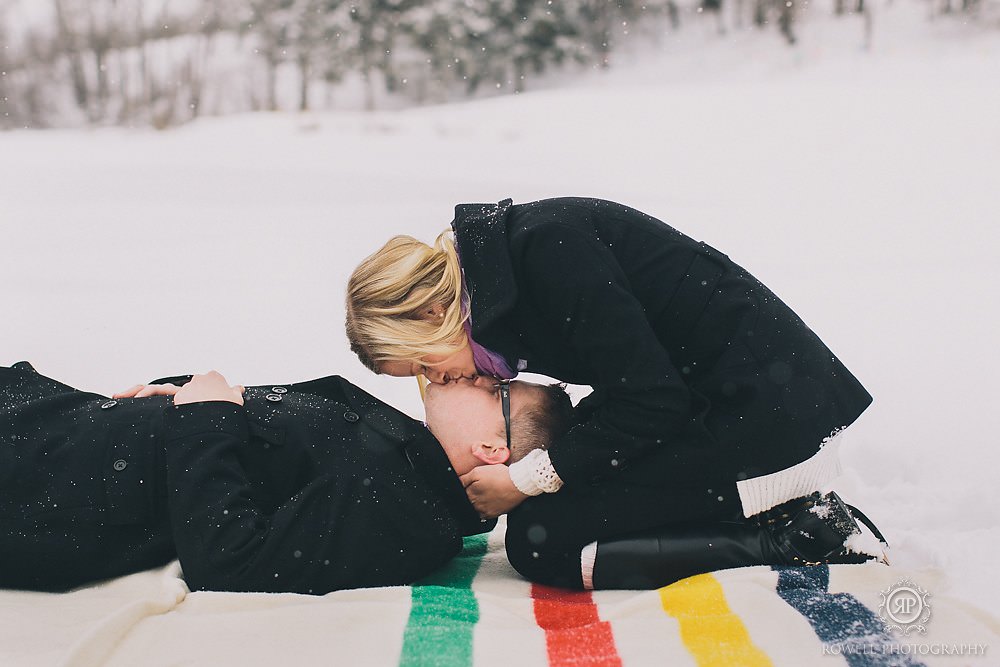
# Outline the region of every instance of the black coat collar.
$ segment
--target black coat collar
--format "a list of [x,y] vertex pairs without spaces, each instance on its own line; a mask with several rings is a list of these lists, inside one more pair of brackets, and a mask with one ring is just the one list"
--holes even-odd
[[413,468],[444,503],[455,520],[462,535],[470,535],[489,531],[496,525],[495,521],[483,522],[469,501],[464,488],[442,448],[426,427],[415,420],[391,407],[342,378],[338,378],[340,387],[347,402],[369,426],[391,441],[400,445]]
[[518,292],[510,258],[506,222],[512,200],[506,199],[496,204],[458,204],[455,209],[455,218],[452,224],[464,274],[466,287],[470,295],[473,338],[478,342],[489,346],[487,340],[494,343],[488,333],[495,323],[512,310],[517,300]]
[[490,531],[496,526],[496,520],[482,520],[478,513],[469,501],[464,488],[441,447],[428,430],[426,436],[414,438],[405,447],[405,453],[410,463],[442,500],[455,520],[461,535],[472,535]]

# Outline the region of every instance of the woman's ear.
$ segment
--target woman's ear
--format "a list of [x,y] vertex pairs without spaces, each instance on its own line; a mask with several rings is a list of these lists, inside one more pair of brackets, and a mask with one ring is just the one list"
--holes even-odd
[[505,445],[493,445],[483,442],[475,444],[472,448],[472,455],[486,465],[505,464],[510,459],[510,451]]
[[406,315],[408,317],[436,324],[440,324],[447,313],[446,307],[441,303],[424,306]]

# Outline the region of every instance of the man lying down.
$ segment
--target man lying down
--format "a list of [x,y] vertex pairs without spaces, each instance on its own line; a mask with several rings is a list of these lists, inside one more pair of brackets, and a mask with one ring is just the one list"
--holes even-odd
[[[58,592],[179,560],[190,590],[325,593],[339,589],[409,584],[440,567],[460,551],[463,536],[491,530],[496,522],[481,519],[459,477],[480,466],[513,463],[567,430],[573,423],[573,407],[560,387],[518,382],[498,386],[466,381],[431,387],[426,400],[426,427],[338,376],[291,384],[233,387],[218,373],[161,379],[109,398],[75,389],[37,373],[28,362],[0,368],[0,587]],[[700,571],[784,561],[789,537],[772,528],[743,522],[736,536],[731,526],[699,525],[692,540],[692,526],[679,526],[675,544],[666,530],[657,535],[659,566],[638,587],[656,587]],[[597,545],[598,574],[603,550],[612,569],[628,568],[632,556],[645,574],[650,573],[648,544],[626,535]],[[516,529],[542,551],[566,553],[566,566],[578,580],[581,544],[523,526]],[[819,513],[807,513],[799,523],[826,536]],[[707,544],[720,529],[725,532],[726,554]],[[612,578],[605,587],[617,587],[621,577]]]

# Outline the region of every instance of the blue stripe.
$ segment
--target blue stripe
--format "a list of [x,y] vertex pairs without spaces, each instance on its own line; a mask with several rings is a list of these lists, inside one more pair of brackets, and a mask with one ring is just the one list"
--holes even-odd
[[853,667],[921,667],[925,664],[910,656],[891,651],[890,646],[901,642],[885,629],[880,619],[869,609],[850,593],[829,593],[829,568],[825,565],[804,567],[772,566],[779,576],[777,590],[780,597],[807,619],[820,641],[838,653]]

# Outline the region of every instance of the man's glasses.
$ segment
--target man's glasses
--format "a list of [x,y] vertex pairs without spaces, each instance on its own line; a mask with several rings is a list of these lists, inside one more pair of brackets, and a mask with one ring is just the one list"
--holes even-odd
[[509,451],[511,444],[510,417],[510,380],[499,380],[498,386],[501,398],[503,416],[505,423],[506,443]]

